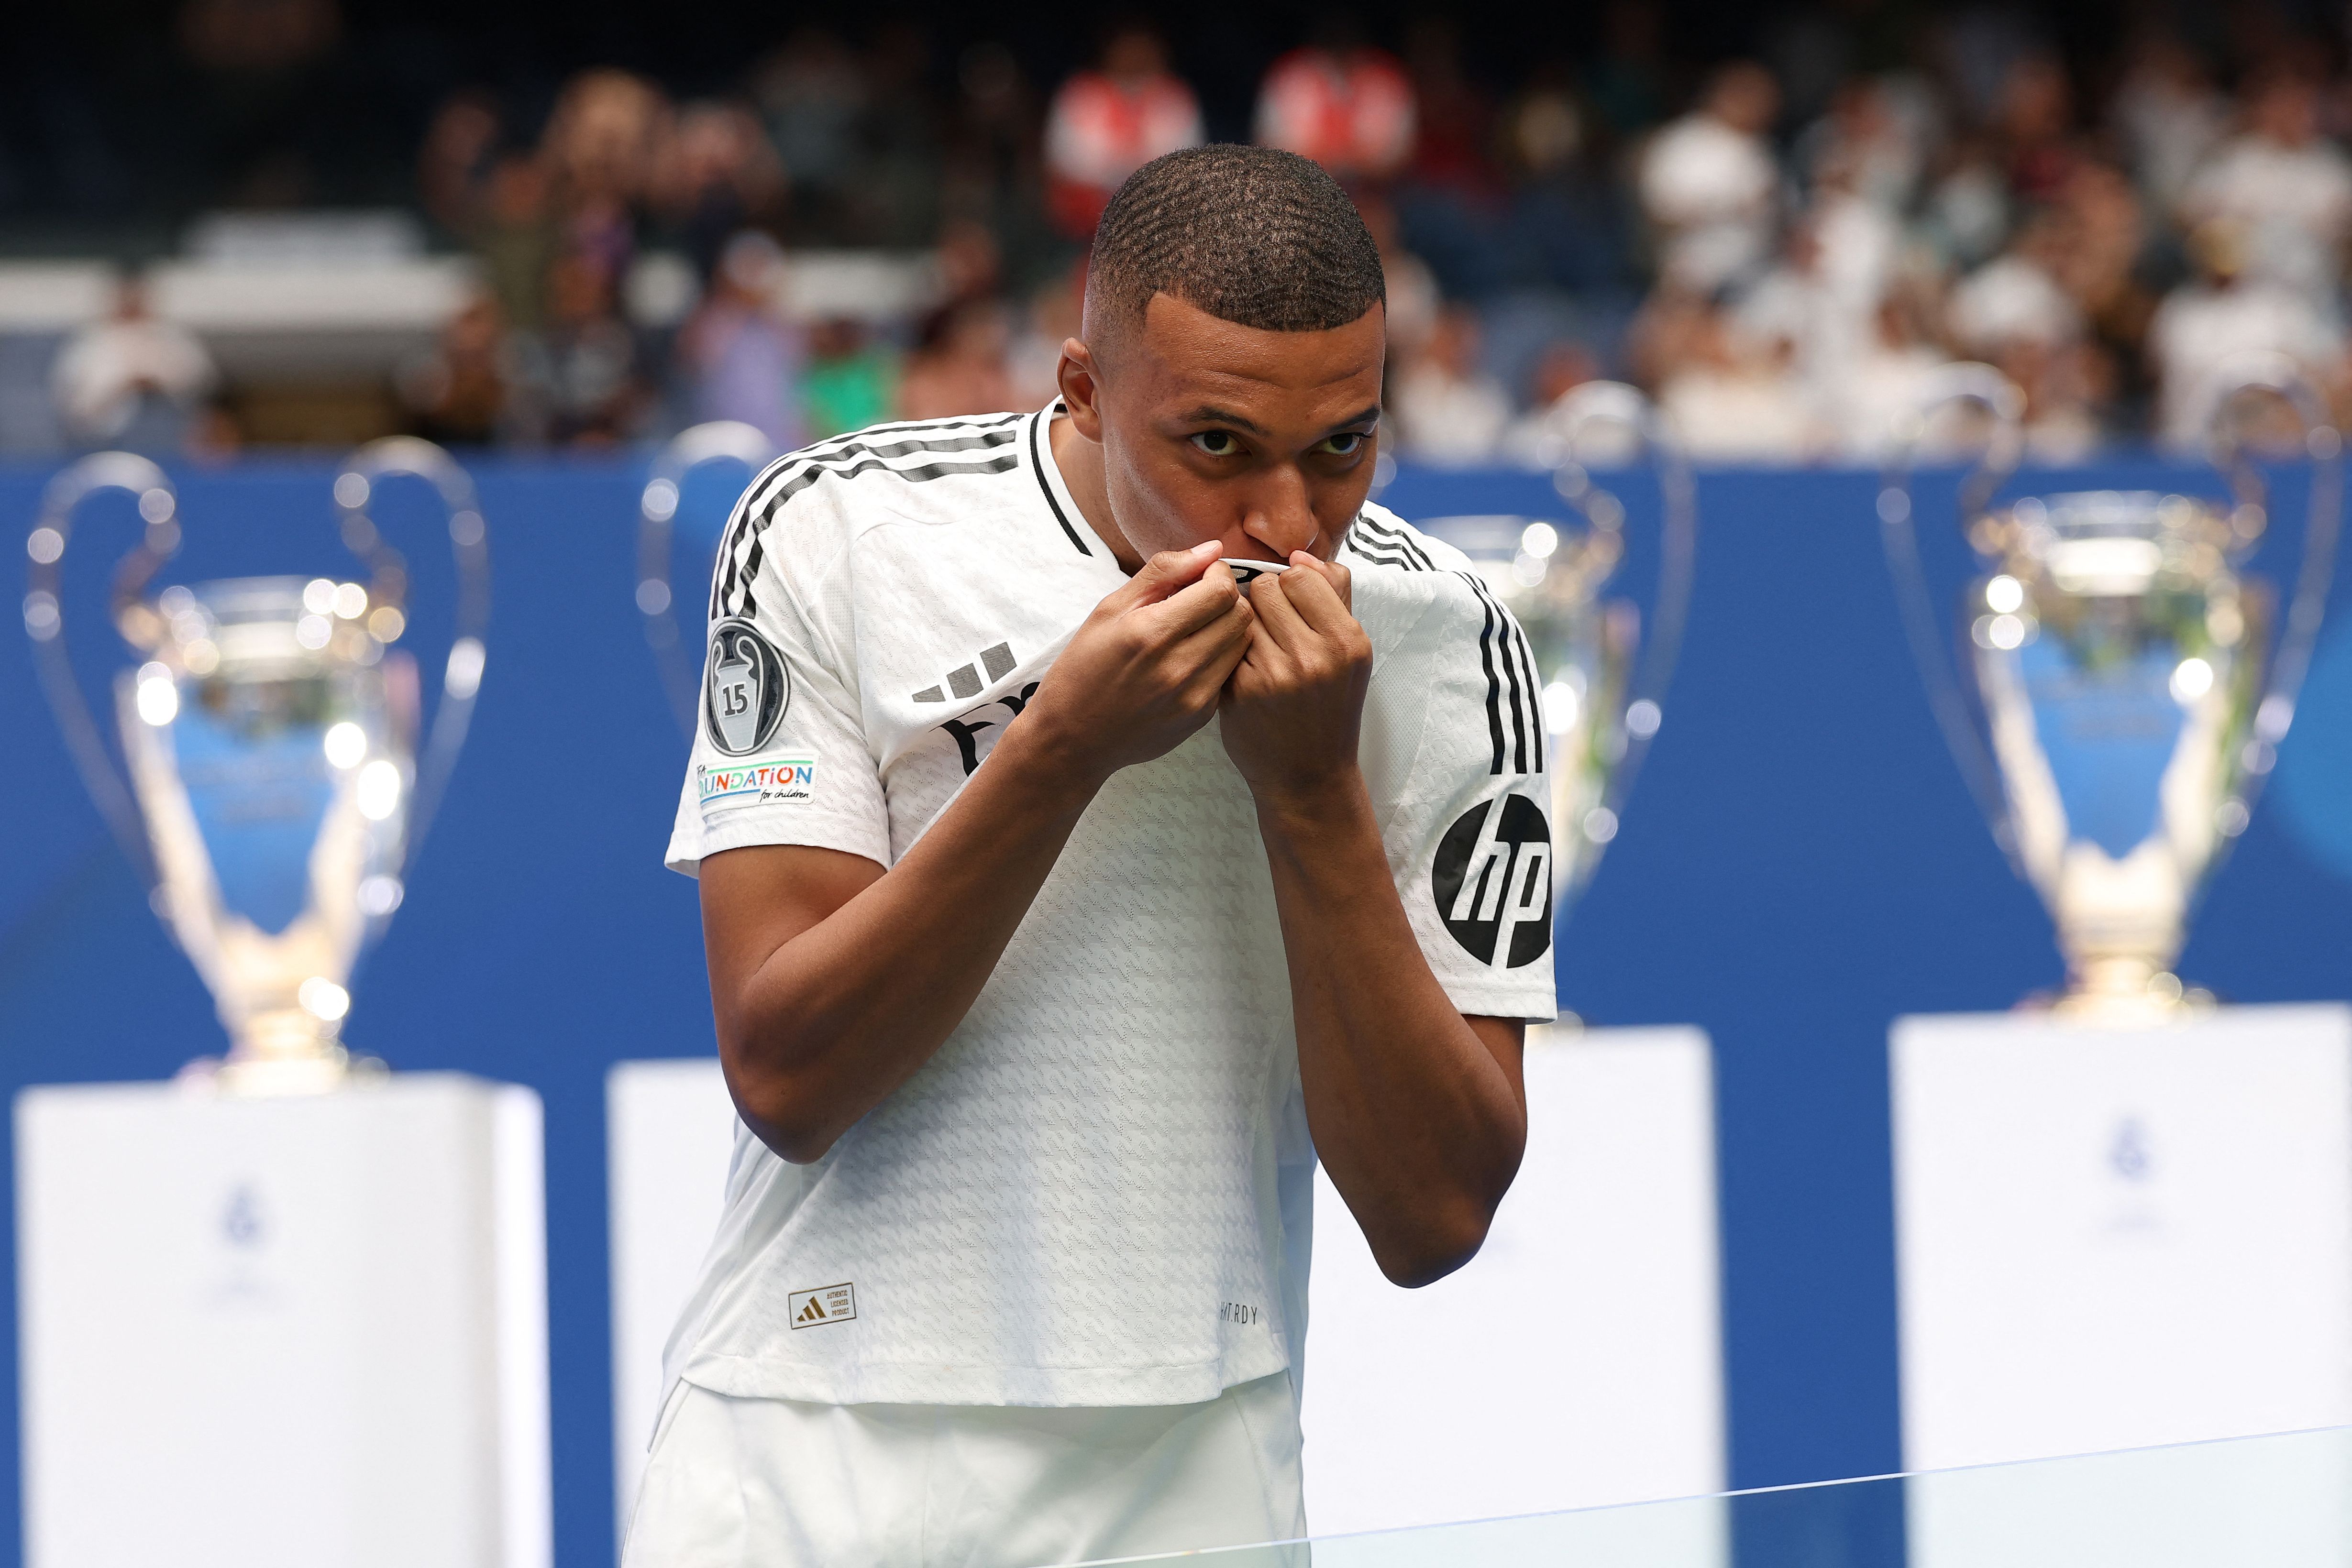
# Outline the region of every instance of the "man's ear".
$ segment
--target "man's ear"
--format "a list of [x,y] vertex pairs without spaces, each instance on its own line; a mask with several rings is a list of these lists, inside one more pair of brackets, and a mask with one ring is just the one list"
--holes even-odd
[[1057,383],[1074,428],[1082,437],[1098,444],[1102,438],[1101,382],[1097,363],[1090,349],[1076,337],[1065,340],[1056,370]]

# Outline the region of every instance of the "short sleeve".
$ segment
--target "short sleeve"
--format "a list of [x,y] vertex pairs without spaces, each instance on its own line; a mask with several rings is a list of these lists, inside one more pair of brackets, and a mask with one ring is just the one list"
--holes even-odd
[[1552,947],[1554,859],[1548,820],[1549,791],[1534,664],[1523,632],[1500,601],[1467,574],[1438,570],[1410,580],[1425,599],[1423,611],[1384,654],[1376,638],[1373,685],[1368,695],[1365,763],[1392,873],[1421,949],[1448,997],[1463,1013],[1546,1021],[1557,1013]]
[[[856,673],[830,651],[840,642],[825,635],[808,601],[822,597],[823,564],[798,572],[786,570],[776,549],[740,549],[740,517],[730,527],[706,651],[694,743],[665,861],[670,868],[693,876],[704,856],[751,845],[802,845],[842,850],[887,866],[890,861],[887,802],[875,757],[865,734]],[[809,553],[842,554],[826,528],[796,529]]]

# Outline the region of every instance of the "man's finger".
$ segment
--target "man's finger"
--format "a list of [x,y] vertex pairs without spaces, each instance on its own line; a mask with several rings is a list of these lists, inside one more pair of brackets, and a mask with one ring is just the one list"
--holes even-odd
[[1160,552],[1150,557],[1120,591],[1128,596],[1124,609],[1153,603],[1169,599],[1200,580],[1205,571],[1221,558],[1222,545],[1213,538],[1187,550]]
[[1211,564],[1215,567],[1156,603],[1146,603],[1137,612],[1157,637],[1171,640],[1181,639],[1233,610],[1241,601],[1241,594],[1230,573],[1212,558]]
[[1236,667],[1251,645],[1255,614],[1246,601],[1236,601],[1226,614],[1217,617],[1190,632],[1171,648],[1169,657],[1178,667],[1195,670],[1215,666],[1219,684]]
[[1265,576],[1251,586],[1250,596],[1264,632],[1282,650],[1296,654],[1303,653],[1316,635],[1285,591],[1285,582],[1296,573],[1287,571]]
[[[1317,561],[1309,557],[1281,575],[1285,598],[1305,623],[1318,634],[1331,635],[1345,630],[1353,621],[1346,596],[1351,586],[1345,574],[1348,569]],[[1341,574],[1335,584],[1331,573]]]

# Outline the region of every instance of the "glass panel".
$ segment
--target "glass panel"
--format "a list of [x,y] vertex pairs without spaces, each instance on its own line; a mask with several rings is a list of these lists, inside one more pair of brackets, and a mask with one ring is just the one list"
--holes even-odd
[[2105,1563],[2146,1568],[2336,1568],[2352,1561],[2352,1427],[1740,1493],[1135,1559],[1127,1563],[1194,1558],[1213,1568],[2085,1568]]

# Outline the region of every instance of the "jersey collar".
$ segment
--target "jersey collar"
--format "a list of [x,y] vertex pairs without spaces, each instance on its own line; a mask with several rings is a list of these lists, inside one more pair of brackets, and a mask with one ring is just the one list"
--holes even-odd
[[1030,417],[1024,434],[1028,463],[1052,515],[1069,545],[1082,555],[1108,559],[1108,549],[1083,515],[1066,483],[1054,458],[1049,429],[1053,420],[1067,413],[1065,402],[1057,400]]

